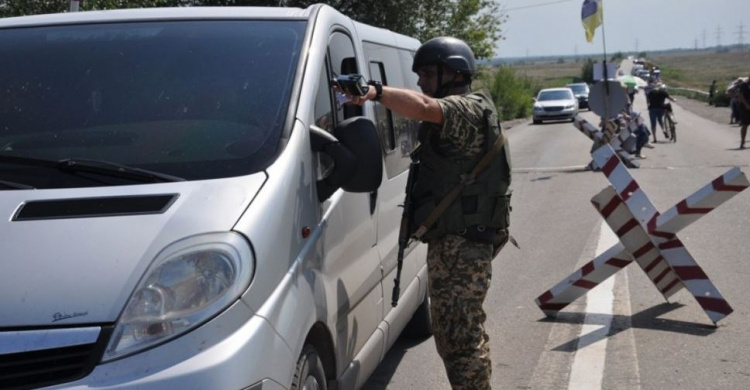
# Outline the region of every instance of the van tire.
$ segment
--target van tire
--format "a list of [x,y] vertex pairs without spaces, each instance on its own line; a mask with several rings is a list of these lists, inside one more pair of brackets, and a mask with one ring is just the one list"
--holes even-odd
[[406,337],[412,339],[421,340],[429,338],[433,334],[432,332],[430,308],[430,304],[429,290],[425,292],[426,293],[422,302],[414,313],[411,319],[404,329],[403,334]]
[[308,344],[304,346],[296,366],[292,384],[290,390],[327,390],[327,385],[325,373],[321,360],[316,349],[311,345]]

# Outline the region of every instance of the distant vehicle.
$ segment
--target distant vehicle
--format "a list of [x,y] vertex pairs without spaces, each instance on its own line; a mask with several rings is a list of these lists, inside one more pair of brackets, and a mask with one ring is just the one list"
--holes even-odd
[[538,124],[545,120],[563,120],[568,119],[572,120],[578,113],[579,106],[578,101],[574,95],[573,91],[569,88],[551,88],[541,90],[535,99],[533,110],[533,123]]
[[632,61],[634,62],[632,63],[645,66],[645,61],[641,58],[638,59]]
[[636,75],[638,71],[643,70],[645,69],[643,64],[634,64],[631,69],[631,75]]
[[574,84],[569,84],[564,87],[569,88],[573,91],[574,96],[578,99],[579,108],[589,108],[588,102],[589,94],[590,90],[588,84],[584,83],[572,83]]
[[642,70],[638,70],[635,74],[636,77],[639,77],[645,80],[647,80],[650,76],[651,75],[649,71],[645,69],[640,69]]

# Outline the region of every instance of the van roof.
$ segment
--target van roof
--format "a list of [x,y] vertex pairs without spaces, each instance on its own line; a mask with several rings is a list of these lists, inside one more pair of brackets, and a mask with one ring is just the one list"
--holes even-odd
[[71,12],[39,15],[4,18],[0,19],[0,28],[27,27],[45,25],[75,24],[101,22],[139,21],[160,20],[253,19],[307,19],[314,13],[316,6],[305,9],[298,8],[254,7],[187,7],[165,8],[149,8],[116,10]]

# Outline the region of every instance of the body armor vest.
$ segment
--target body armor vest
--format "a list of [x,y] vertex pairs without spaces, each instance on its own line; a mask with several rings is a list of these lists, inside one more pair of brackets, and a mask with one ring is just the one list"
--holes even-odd
[[[468,183],[460,195],[445,211],[427,233],[422,236],[422,242],[449,234],[463,235],[469,238],[494,236],[494,231],[509,227],[510,199],[509,187],[511,179],[510,153],[507,142],[494,159],[476,178],[473,182]],[[413,210],[412,231],[418,227],[449,191],[458,185],[464,175],[468,175],[481,159],[492,147],[502,132],[494,105],[485,92],[471,93],[468,97],[480,101],[483,107],[485,140],[484,151],[474,158],[448,158],[438,149],[436,140],[441,127],[437,125],[423,123],[420,131],[419,172],[412,194]]]

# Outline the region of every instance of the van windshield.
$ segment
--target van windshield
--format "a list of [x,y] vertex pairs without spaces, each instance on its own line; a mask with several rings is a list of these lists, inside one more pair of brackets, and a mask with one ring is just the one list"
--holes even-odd
[[65,172],[41,172],[47,167],[37,164],[23,164],[24,159],[60,162],[67,159],[104,161],[190,180],[218,178],[251,174],[267,167],[276,154],[287,113],[306,26],[305,21],[170,21],[21,28],[0,30],[0,155],[0,160],[0,179],[40,188],[54,188],[122,184],[115,181],[64,179]]

